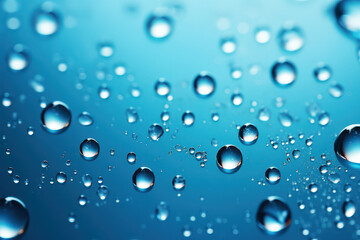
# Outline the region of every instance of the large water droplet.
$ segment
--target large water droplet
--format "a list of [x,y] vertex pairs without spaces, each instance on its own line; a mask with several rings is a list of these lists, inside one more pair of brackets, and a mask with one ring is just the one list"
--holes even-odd
[[360,168],[360,124],[354,124],[348,126],[341,131],[339,135],[336,139],[334,145],[334,150],[340,162],[346,166],[350,166],[356,168]]
[[148,19],[146,24],[146,28],[149,35],[154,39],[164,39],[168,37],[171,34],[173,26],[173,20],[169,16],[163,15],[151,15]]
[[95,160],[98,156],[99,155],[100,147],[98,143],[95,139],[90,138],[86,138],[80,145],[80,152],[83,159],[89,161]]
[[271,184],[276,184],[280,181],[281,177],[280,171],[276,168],[275,167],[271,167],[266,170],[265,175],[267,182]]
[[46,108],[42,111],[41,118],[42,123],[44,128],[45,129],[49,132],[55,134],[61,133],[67,129],[70,125],[71,121],[71,113],[67,105],[64,103],[60,101],[54,101],[46,106]]
[[50,2],[46,2],[41,5],[40,9],[37,10],[34,15],[34,27],[36,32],[40,35],[45,36],[49,36],[53,35],[58,32],[58,31],[60,27],[60,19],[59,15],[55,9],[55,7],[54,3]]
[[164,132],[163,128],[158,124],[155,123],[149,127],[148,131],[148,135],[152,140],[157,141],[158,141],[163,134]]
[[242,164],[242,154],[240,150],[235,146],[231,145],[226,145],[219,149],[219,150],[216,157],[217,161],[217,165],[222,172],[227,173],[233,173],[237,172],[240,168]]
[[27,228],[29,221],[29,214],[26,208],[24,203],[20,200],[14,197],[5,197],[0,200],[0,239],[19,239],[25,232]]
[[212,95],[214,93],[216,84],[214,78],[207,74],[209,73],[206,72],[201,72],[194,80],[193,86],[196,94],[201,97],[208,97]]
[[261,229],[266,233],[270,235],[274,235],[284,231],[290,225],[291,221],[291,212],[287,204],[283,202],[280,198],[272,196],[262,202],[259,207],[256,216],[257,225]]
[[335,15],[338,25],[347,33],[351,36],[356,39],[360,39],[360,2],[355,0],[346,0],[342,1],[339,1],[336,6],[335,9]]
[[7,61],[9,68],[13,71],[19,71],[23,70],[29,65],[30,59],[28,54],[25,50],[23,45],[21,44],[16,44],[10,52],[7,57]]
[[246,123],[240,128],[238,136],[241,142],[246,145],[250,145],[254,144],[257,141],[258,137],[258,132],[257,128],[253,125],[249,123]]
[[180,175],[176,175],[173,179],[172,184],[173,184],[173,188],[178,191],[180,191],[184,189],[185,187],[185,178],[182,178],[184,177]]
[[132,178],[133,184],[135,188],[136,189],[141,192],[145,192],[149,191],[153,188],[155,180],[155,177],[151,169],[150,169],[146,167],[141,167],[135,171]]
[[274,82],[278,85],[284,87],[288,86],[292,84],[293,84],[296,79],[296,69],[294,65],[290,62],[289,61],[281,60],[274,64],[271,71],[271,75]]

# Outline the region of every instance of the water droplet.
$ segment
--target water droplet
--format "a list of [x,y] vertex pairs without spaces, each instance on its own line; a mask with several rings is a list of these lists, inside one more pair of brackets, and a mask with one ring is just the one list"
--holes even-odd
[[126,115],[128,123],[136,123],[138,121],[139,117],[137,111],[133,108],[131,107],[126,110]]
[[2,103],[3,106],[6,107],[10,107],[12,103],[12,97],[11,99],[9,92],[8,94],[7,92],[3,94]]
[[339,84],[335,84],[329,87],[329,93],[332,97],[336,98],[340,98],[343,94],[344,90],[342,86]]
[[270,112],[268,108],[261,108],[258,113],[258,119],[261,121],[265,122],[269,121],[270,117]]
[[85,174],[84,176],[83,174],[82,180],[83,184],[86,188],[90,188],[92,185],[92,178],[90,174]]
[[259,207],[256,215],[256,219],[258,227],[268,234],[271,235],[279,234],[288,228],[291,223],[291,212],[287,204],[283,202],[280,198],[272,196],[262,202]]
[[240,150],[235,146],[231,145],[226,145],[219,149],[219,150],[216,157],[217,161],[217,165],[222,172],[227,173],[233,173],[237,172],[240,168],[242,164],[242,154]]
[[165,122],[167,122],[170,118],[170,113],[168,111],[164,110],[161,114],[161,120]]
[[259,44],[264,44],[269,42],[271,37],[271,35],[268,27],[260,27],[255,30],[255,38],[256,42],[261,43]]
[[109,42],[104,42],[100,43],[97,47],[98,47],[99,55],[105,58],[109,58],[109,57],[113,56],[115,49],[115,48],[113,44]]
[[301,154],[300,150],[296,149],[294,150],[293,150],[292,154],[294,158],[294,159],[298,159],[299,158]]
[[59,15],[55,9],[55,4],[51,2],[46,2],[41,5],[41,7],[35,12],[34,17],[34,27],[37,34],[44,36],[49,36],[53,35],[59,31],[60,27],[60,17]]
[[319,115],[318,116],[318,121],[319,125],[324,126],[325,126],[329,123],[330,119],[330,117],[328,113],[326,112],[324,112]]
[[296,26],[294,26],[288,25],[290,26],[286,26],[280,31],[279,36],[279,40],[280,46],[284,51],[291,52],[299,51],[304,45],[304,37],[302,32],[300,28]]
[[345,0],[343,1],[339,1],[336,6],[335,9],[335,16],[338,24],[345,32],[351,36],[356,39],[360,39],[360,26],[359,22],[360,14],[360,2],[351,0]]
[[57,173],[56,177],[56,181],[60,184],[65,184],[65,183],[67,180],[67,176],[64,172],[61,172]]
[[154,39],[164,39],[168,37],[172,32],[173,26],[173,19],[166,15],[156,14],[152,14],[148,19],[146,24],[146,28],[149,35],[151,37]]
[[150,169],[146,167],[141,167],[135,171],[132,178],[134,188],[141,192],[147,192],[151,190],[153,188],[155,180],[155,177],[151,169]]
[[110,88],[109,88],[105,86],[100,86],[98,89],[98,94],[101,99],[105,99],[104,100],[109,98],[111,94]]
[[168,206],[166,203],[162,201],[157,207],[155,211],[155,215],[158,220],[161,221],[166,221],[166,219],[167,219],[169,215],[169,211]]
[[14,197],[5,197],[0,200],[0,239],[19,239],[26,232],[29,221],[29,214],[24,203],[20,200]]
[[186,111],[182,116],[182,121],[185,126],[189,126],[189,127],[193,125],[195,121],[195,117],[193,113],[189,111]]
[[78,199],[78,202],[80,206],[85,206],[87,203],[87,197],[83,195],[80,195]]
[[136,160],[136,154],[133,152],[129,152],[127,155],[127,162],[130,164],[135,164]]
[[320,173],[322,174],[326,174],[328,172],[327,165],[321,165],[319,168]]
[[98,143],[95,139],[90,138],[86,138],[80,145],[80,151],[81,155],[84,160],[91,161],[95,160],[98,156],[99,155],[100,147]]
[[345,216],[345,217],[349,218],[353,216],[354,216],[354,215],[356,211],[356,207],[353,201],[349,200],[343,203],[342,209],[343,213]]
[[27,132],[28,135],[31,136],[34,134],[34,129],[32,127],[28,127]]
[[243,74],[242,69],[240,68],[232,68],[231,71],[231,77],[236,80],[241,78]]
[[281,176],[280,172],[277,168],[273,167],[271,167],[266,170],[265,175],[266,179],[269,184],[277,184],[280,180]]
[[212,95],[214,93],[216,84],[214,78],[209,75],[208,74],[207,72],[203,71],[194,79],[194,81],[193,85],[195,93],[200,97],[208,97]]
[[240,128],[238,136],[241,142],[246,145],[250,145],[254,144],[257,141],[258,137],[258,132],[257,128],[253,125],[249,123],[246,123]]
[[213,113],[211,117],[214,122],[218,122],[220,118],[219,114],[217,113]]
[[314,75],[317,80],[321,82],[322,82],[326,81],[330,79],[332,74],[331,71],[330,67],[322,63],[320,63],[318,67],[314,70]]
[[332,183],[336,184],[340,182],[340,178],[339,174],[335,173],[331,173],[328,177],[328,180]]
[[156,83],[155,86],[155,90],[158,96],[166,96],[170,94],[170,89],[171,91],[170,85],[164,78],[160,78]]
[[90,114],[90,113],[84,111],[84,112],[81,113],[78,118],[79,123],[83,126],[90,126],[92,125],[94,121],[91,115]]
[[285,112],[281,112],[280,114],[279,112],[278,118],[282,126],[286,127],[290,127],[291,126],[293,122],[293,118],[292,117],[289,113]]
[[148,130],[148,135],[152,140],[157,141],[158,141],[163,134],[164,132],[163,128],[159,125],[159,124],[155,123],[151,125]]
[[9,68],[13,71],[21,71],[25,69],[29,65],[30,59],[30,58],[23,45],[21,44],[16,44],[12,49],[8,55],[7,57],[7,61]]
[[243,97],[242,94],[238,93],[234,93],[231,97],[231,101],[234,106],[239,106],[241,105],[243,101]]
[[179,175],[177,175],[173,178],[172,185],[173,183],[173,188],[178,191],[182,191],[185,187],[185,178],[184,180],[183,176]]
[[313,183],[309,185],[309,189],[311,193],[316,193],[318,191],[318,187],[317,184]]
[[358,124],[354,124],[348,126],[341,131],[339,135],[336,139],[334,145],[334,150],[340,162],[345,165],[348,166],[356,168],[360,168],[360,125]]
[[296,79],[296,69],[294,65],[291,62],[283,60],[280,60],[272,66],[271,74],[273,80],[278,86],[285,87],[292,85]]
[[42,111],[41,118],[41,119],[44,129],[51,133],[56,134],[64,132],[70,125],[71,121],[71,113],[68,107],[65,103],[58,101],[54,101],[46,106],[46,108]]
[[235,52],[237,47],[237,44],[235,39],[231,37],[227,37],[229,38],[224,38],[220,40],[220,46],[223,53],[227,54],[231,54]]
[[101,200],[105,200],[109,194],[109,189],[106,187],[108,186],[102,185],[101,184],[97,190],[97,194],[100,199]]

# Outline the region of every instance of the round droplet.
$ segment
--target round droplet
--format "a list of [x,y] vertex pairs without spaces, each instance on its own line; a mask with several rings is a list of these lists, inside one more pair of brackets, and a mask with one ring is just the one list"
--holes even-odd
[[107,187],[108,186],[102,185],[101,184],[97,190],[97,194],[100,199],[101,200],[105,200],[109,194],[110,191],[109,190]]
[[170,85],[165,79],[161,78],[156,82],[155,87],[155,92],[156,92],[158,96],[166,96],[170,94]]
[[300,28],[295,26],[292,26],[288,25],[290,26],[285,26],[280,32],[278,37],[280,46],[284,51],[290,52],[294,52],[300,50],[304,45],[304,37],[302,32]]
[[16,44],[10,52],[7,57],[7,61],[9,68],[13,71],[21,71],[25,69],[29,65],[30,59],[28,54],[25,50],[23,45],[19,44]]
[[169,212],[168,205],[164,202],[162,201],[157,207],[155,211],[155,214],[156,218],[160,221],[164,221],[168,218],[169,214]]
[[49,36],[53,35],[59,31],[60,27],[60,17],[56,10],[55,11],[55,7],[54,3],[50,2],[46,2],[41,5],[40,9],[37,10],[34,15],[34,27],[37,34],[44,36]]
[[60,172],[58,173],[57,173],[56,177],[56,181],[60,184],[64,184],[67,180],[67,176],[64,172]]
[[90,138],[86,138],[80,145],[80,152],[83,159],[89,161],[95,160],[98,156],[99,155],[100,147],[98,143],[95,139]]
[[126,115],[128,123],[136,123],[138,121],[139,117],[139,116],[136,110],[132,107],[128,108],[126,111]]
[[173,187],[176,191],[180,191],[184,189],[185,187],[185,178],[184,180],[183,176],[179,175],[177,175],[173,178],[172,185],[173,183]]
[[46,108],[42,111],[41,118],[41,119],[44,129],[51,133],[56,134],[64,132],[70,125],[71,121],[71,113],[68,107],[65,103],[58,101],[54,101],[46,106]]
[[242,154],[240,150],[235,146],[231,145],[226,145],[219,149],[219,150],[216,157],[217,163],[218,168],[225,173],[233,173],[237,172],[240,168],[242,164]]
[[340,98],[343,94],[344,90],[342,86],[339,84],[335,84],[329,87],[329,93],[332,97],[336,98]]
[[280,233],[287,229],[291,223],[291,212],[287,204],[283,202],[280,198],[272,196],[262,202],[257,210],[256,219],[258,227],[266,233],[270,235],[275,235]]
[[161,120],[165,122],[167,122],[170,118],[170,113],[168,111],[164,110],[161,114]]
[[216,84],[214,78],[207,74],[209,73],[205,72],[201,72],[194,80],[193,86],[194,88],[195,93],[200,97],[208,97],[210,96],[214,93]]
[[332,173],[328,176],[328,180],[332,183],[336,184],[340,182],[341,178],[340,180],[340,177],[338,173]]
[[90,174],[85,174],[84,176],[83,174],[82,180],[83,184],[86,188],[90,188],[92,185],[92,178]]
[[104,100],[109,98],[111,94],[110,88],[109,88],[106,86],[100,86],[98,89],[98,94],[101,99],[105,99]]
[[266,179],[269,184],[276,184],[280,181],[281,177],[280,171],[276,168],[275,167],[271,167],[266,170],[265,175]]
[[349,200],[344,202],[342,207],[343,213],[345,216],[345,217],[349,218],[353,216],[354,216],[354,215],[356,211],[356,207],[353,201]]
[[348,34],[354,38],[359,40],[360,38],[360,26],[359,22],[360,14],[360,2],[355,0],[345,0],[343,1],[339,1],[336,6],[335,9],[335,15],[338,25]]
[[150,169],[146,167],[141,167],[134,172],[132,179],[134,187],[140,192],[147,192],[151,190],[153,188],[155,180],[155,177],[151,169]]
[[91,115],[90,114],[90,113],[84,111],[84,112],[81,113],[78,118],[79,123],[83,126],[90,126],[92,125],[94,121]]
[[133,152],[129,152],[127,155],[127,162],[130,164],[134,164],[136,161],[136,154]]
[[271,35],[268,27],[260,27],[256,29],[255,34],[255,38],[256,42],[261,43],[259,44],[264,44],[269,42],[271,37]]
[[314,75],[317,80],[321,82],[322,82],[326,81],[330,79],[332,74],[331,71],[330,67],[322,63],[314,70]]
[[220,40],[220,47],[223,53],[227,54],[231,54],[235,52],[237,47],[237,44],[235,39],[231,37],[227,38],[224,38]]
[[241,78],[243,74],[243,72],[241,68],[232,68],[231,71],[231,77],[236,80]]
[[301,154],[300,150],[296,149],[292,151],[292,156],[293,154],[294,159],[298,159],[299,158]]
[[317,184],[313,183],[309,185],[309,189],[311,193],[316,193],[318,191],[318,187]]
[[270,120],[270,112],[268,108],[261,108],[258,113],[258,119],[261,121],[266,122]]
[[334,150],[340,162],[345,165],[348,166],[356,168],[360,168],[360,124],[352,124],[354,125],[350,125],[342,130],[339,135],[336,139],[334,145]]
[[20,200],[14,197],[10,197],[1,198],[0,203],[0,239],[19,239],[26,232],[29,222],[29,214],[24,203]]
[[280,114],[279,112],[278,118],[282,126],[286,127],[290,127],[291,126],[293,122],[293,118],[292,117],[289,113],[285,112],[281,112]]
[[169,16],[163,15],[152,15],[148,18],[147,22],[146,27],[148,33],[151,38],[156,39],[164,39],[168,37],[171,34],[173,26],[173,20]]
[[239,132],[238,136],[241,142],[246,145],[251,145],[255,143],[257,141],[258,137],[258,132],[257,128],[253,125],[249,123],[245,123],[239,130]]
[[148,135],[152,140],[157,141],[158,141],[163,134],[164,132],[163,128],[158,124],[155,123],[149,127],[148,131]]
[[87,204],[87,200],[88,201],[86,196],[84,195],[80,195],[78,199],[78,202],[80,206],[84,206]]
[[330,117],[328,113],[326,112],[324,112],[320,114],[319,113],[318,120],[319,125],[324,126],[326,126],[330,121]]
[[109,58],[109,57],[113,56],[114,52],[115,52],[115,48],[113,44],[109,42],[103,42],[99,44],[98,43],[97,49],[98,47],[99,55],[105,58]]
[[193,113],[189,111],[186,111],[182,116],[182,121],[185,126],[189,126],[189,127],[193,125],[195,121],[195,117]]
[[278,86],[285,87],[292,85],[296,79],[296,68],[291,62],[283,60],[285,61],[279,61],[273,65],[271,71],[271,75],[273,80]]
[[238,93],[234,93],[231,97],[231,101],[234,106],[239,106],[241,105],[243,101],[243,97],[242,94]]

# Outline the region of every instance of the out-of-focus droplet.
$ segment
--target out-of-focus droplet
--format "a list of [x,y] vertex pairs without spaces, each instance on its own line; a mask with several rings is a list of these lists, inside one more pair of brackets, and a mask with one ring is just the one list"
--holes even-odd
[[270,117],[270,112],[268,108],[261,108],[258,113],[258,116],[257,116],[259,120],[265,122],[269,121]]
[[113,44],[109,42],[103,42],[99,44],[98,43],[97,49],[98,47],[99,55],[105,58],[111,58],[109,57],[113,56],[114,52],[115,52],[115,48]]
[[330,117],[328,113],[326,112],[324,112],[318,115],[318,121],[319,125],[324,126],[326,126],[330,121]]
[[98,156],[99,155],[100,147],[98,143],[95,139],[91,138],[86,138],[80,145],[80,151],[81,155],[84,160],[91,161],[95,160]]
[[164,39],[168,37],[172,33],[173,29],[173,21],[171,17],[167,15],[159,14],[152,14],[147,20],[146,24],[146,28],[147,32],[152,39]]
[[318,65],[319,66],[315,68],[314,73],[315,78],[319,81],[322,82],[329,80],[331,78],[332,74],[330,67],[324,64],[325,63],[321,63]]
[[134,187],[140,192],[147,192],[151,190],[153,188],[155,180],[155,177],[151,169],[150,169],[146,167],[141,167],[134,172],[132,179]]
[[67,180],[67,176],[64,172],[60,172],[58,173],[57,173],[56,177],[56,181],[60,184],[64,184]]
[[222,52],[226,54],[231,54],[235,52],[237,48],[237,44],[235,38],[231,37],[227,37],[220,40],[220,47]]
[[237,172],[240,168],[242,164],[243,159],[242,158],[242,154],[240,150],[235,146],[231,145],[226,145],[219,149],[219,150],[216,157],[217,163],[217,165],[222,172],[227,173],[233,173]]
[[44,2],[41,6],[35,13],[33,19],[35,31],[40,35],[45,36],[51,36],[55,34],[59,31],[60,27],[60,16],[58,12],[56,11],[55,4],[52,2]]
[[256,220],[258,227],[266,233],[270,235],[275,235],[280,233],[287,229],[291,223],[291,213],[290,209],[287,204],[277,197],[271,196],[262,202],[258,208],[256,216]]
[[289,52],[295,52],[301,50],[304,45],[304,36],[302,31],[299,27],[290,25],[289,26],[285,26],[279,33],[278,37],[280,46],[284,51]]
[[343,1],[338,1],[338,2],[335,8],[335,15],[338,25],[348,34],[354,38],[358,40],[360,39],[360,25],[359,21],[360,17],[360,2],[355,0],[345,0]]
[[329,87],[329,93],[332,97],[336,98],[340,98],[343,94],[344,90],[342,86],[343,85],[337,84],[335,84]]
[[136,123],[138,121],[139,117],[137,111],[132,107],[128,108],[126,111],[126,115],[128,123]]
[[289,113],[285,112],[281,112],[280,114],[279,112],[278,118],[282,126],[286,127],[290,127],[291,126],[293,122],[293,118],[292,117]]
[[259,44],[264,44],[269,42],[271,38],[271,36],[270,31],[268,27],[260,27],[255,30],[255,38],[256,42],[261,43]]
[[26,231],[29,223],[29,214],[24,203],[17,198],[8,196],[10,197],[1,198],[0,203],[0,239],[17,239],[21,238]]
[[168,206],[165,202],[162,201],[156,208],[155,210],[155,214],[156,218],[160,221],[166,221],[169,215],[169,211]]
[[106,86],[100,86],[98,89],[98,94],[101,99],[105,99],[104,100],[109,98],[111,94],[111,92],[110,88],[109,88]]
[[215,82],[214,78],[206,73],[208,72],[202,71],[194,80],[193,85],[195,93],[200,97],[208,97],[212,95],[214,93],[216,85]]
[[30,62],[30,58],[29,55],[22,44],[16,44],[8,54],[7,56],[7,60],[8,66],[11,70],[16,72],[21,71],[27,68]]
[[283,60],[280,60],[273,65],[271,71],[271,75],[273,80],[278,86],[285,87],[292,85],[295,81],[297,76],[296,69],[294,65],[291,62]]
[[64,132],[70,125],[71,121],[71,113],[67,105],[64,103],[60,101],[54,101],[46,106],[46,108],[42,111],[41,118],[41,119],[44,129],[51,133],[56,134]]
[[186,111],[182,116],[182,121],[185,126],[189,126],[189,127],[193,125],[195,121],[195,116],[192,112],[188,111]]
[[236,80],[241,78],[243,74],[243,72],[241,68],[239,68],[233,67],[231,70],[231,77]]
[[85,174],[84,176],[83,174],[82,180],[83,184],[86,188],[90,188],[92,185],[92,178],[90,174]]

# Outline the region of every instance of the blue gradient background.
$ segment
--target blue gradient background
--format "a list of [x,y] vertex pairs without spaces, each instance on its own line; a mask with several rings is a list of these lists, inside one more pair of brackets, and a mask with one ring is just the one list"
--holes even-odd
[[[324,152],[333,163],[330,169],[336,169],[339,164],[333,152],[334,137],[347,125],[359,122],[358,94],[359,68],[356,43],[338,28],[332,13],[336,1],[314,0],[299,2],[293,0],[215,1],[116,1],[105,0],[55,1],[61,14],[63,25],[57,35],[50,37],[41,37],[34,32],[31,19],[34,12],[43,1],[19,1],[19,12],[10,13],[0,10],[0,31],[2,42],[0,50],[1,93],[9,92],[13,100],[10,108],[0,107],[1,120],[0,133],[7,138],[1,141],[0,174],[1,196],[16,196],[25,203],[30,215],[30,224],[23,239],[183,239],[182,230],[186,224],[192,229],[192,239],[307,239],[314,237],[321,239],[347,239],[356,238],[355,232],[359,224],[351,226],[341,213],[342,202],[349,196],[359,208],[358,170],[352,168],[346,174],[343,167],[339,172],[342,181],[336,186],[319,174],[318,167],[326,161],[319,157]],[[257,206],[271,194],[283,198],[292,211],[292,224],[284,234],[274,237],[267,236],[257,228],[255,221]],[[73,119],[70,127],[63,134],[53,135],[46,132],[40,126],[40,97],[45,97],[48,102],[59,100],[65,102],[71,110]],[[172,35],[164,41],[155,41],[146,34],[145,27],[146,20],[156,7],[175,5],[181,6],[180,15],[175,19]],[[305,36],[305,47],[297,53],[286,53],[281,50],[276,39],[278,32],[286,21],[291,21],[303,29]],[[215,157],[219,147],[232,143],[241,149],[244,159],[241,169],[235,174],[225,175],[216,166]],[[298,76],[294,85],[285,89],[277,87],[270,78],[269,69],[280,56],[284,56],[296,65]],[[8,69],[5,57],[16,42],[24,44],[30,55],[31,63],[24,72],[14,73]],[[200,99],[194,94],[191,82],[201,70],[206,70],[216,79],[216,92],[210,99]],[[149,193],[139,193],[132,187],[131,176],[141,165],[153,169],[156,179],[154,188]],[[290,133],[298,139],[289,152],[296,148],[302,150],[301,157],[286,164],[285,151],[280,147],[276,150],[266,146],[270,138],[285,140]],[[156,143],[147,138],[148,127],[155,122],[161,123],[160,115],[167,102],[171,116],[168,132]],[[305,105],[313,100],[331,115],[331,123],[325,127],[309,123]],[[100,156],[93,162],[85,162],[79,155],[79,144],[87,137],[95,138],[101,145]],[[242,145],[238,139],[236,124],[255,123],[260,133],[257,143],[251,146]],[[170,103],[155,94],[154,84],[162,76],[170,82],[173,99]],[[319,62],[326,62],[333,70],[332,80],[326,82],[316,82],[312,72]],[[208,162],[204,168],[189,154],[174,151],[175,144],[207,152]],[[264,180],[264,173],[269,166],[277,166],[283,177],[278,185],[258,185],[258,180]],[[219,48],[220,37],[230,36],[237,38],[238,48],[233,56],[224,55]],[[260,45],[254,39],[254,30],[260,26],[269,26],[272,38],[268,44]],[[151,217],[160,201],[166,201],[171,214],[166,222],[160,222]],[[99,56],[97,46],[104,41],[113,42],[116,54],[107,60]],[[283,128],[276,117],[281,110],[287,110],[297,119],[290,128]],[[179,198],[171,186],[172,178],[179,173],[186,178],[186,187]],[[111,193],[105,201],[100,201],[96,194],[98,176],[102,176]],[[126,65],[128,73],[134,76],[133,81],[113,75],[113,65],[120,62]],[[332,82],[341,83],[345,90],[343,97],[334,100],[327,92]],[[82,111],[90,111],[95,121],[91,127],[81,126],[76,119]],[[36,74],[43,76],[44,93],[36,93],[28,83]],[[192,111],[197,119],[192,127],[183,127],[180,116],[187,110]],[[127,124],[125,112],[131,106],[136,109],[142,120],[134,124]],[[230,79],[230,64],[241,66],[245,75],[239,80]],[[238,107],[231,106],[230,95],[237,90],[244,95],[244,103]],[[270,122],[257,121],[257,112],[263,106],[271,110]],[[111,90],[111,97],[104,101],[98,97],[97,90],[104,82]],[[63,185],[48,183],[60,171],[66,172],[69,180]],[[22,27],[13,31],[6,28],[5,22],[10,17],[18,17]],[[94,183],[90,189],[84,189],[80,179],[87,172],[93,177]],[[228,18],[231,24],[227,31],[218,30],[216,23],[222,17]],[[251,28],[247,34],[241,34],[236,30],[239,22],[247,22]],[[335,214],[339,212],[346,226],[340,230],[334,226]],[[113,80],[97,80],[96,73],[100,69],[113,76]],[[7,172],[9,166],[14,167],[14,175],[19,175],[22,181],[15,185]],[[130,165],[125,161],[128,151],[134,151],[137,156],[136,164]],[[75,213],[79,228],[75,229],[66,219],[71,211]],[[312,182],[318,183],[319,190],[315,197],[306,188]],[[275,97],[283,97],[286,103],[282,109],[274,108]],[[77,200],[82,193],[91,201],[84,207],[79,206]],[[142,96],[134,99],[130,94],[131,86],[138,86]],[[57,70],[57,64],[63,60],[68,64],[68,71],[62,73]],[[77,24],[72,28],[65,28],[64,21],[73,16]],[[305,146],[304,140],[314,134],[314,143],[311,149]],[[249,68],[255,64],[261,68],[257,75],[250,75]],[[352,184],[354,191],[345,194],[343,187],[346,182]],[[215,233],[208,236],[205,232],[207,224],[212,224]],[[219,112],[219,123],[211,120],[211,112]],[[40,165],[43,160],[49,160],[49,170],[42,169]],[[35,134],[29,137],[26,132],[29,125],[35,129]],[[254,113],[250,112],[252,100],[258,101]],[[323,208],[327,203],[334,207],[330,214]],[[297,205],[302,200],[307,206],[302,212]],[[310,229],[310,236],[301,235],[302,228]],[[13,112],[23,123],[14,125]],[[86,79],[79,80],[80,69],[87,75]],[[211,146],[212,137],[218,140],[218,147]],[[300,131],[306,135],[302,141],[297,138]],[[201,209],[206,211],[206,218],[200,218]],[[64,164],[69,158],[72,162],[69,168]],[[41,184],[41,173],[45,174],[45,183]],[[78,83],[84,84],[80,91],[75,87]],[[109,149],[115,149],[115,156],[110,156]],[[7,148],[11,149],[11,155],[4,154]],[[328,194],[337,202],[325,199]],[[311,208],[317,209],[315,214],[309,214]],[[232,234],[234,228],[238,229],[239,235]],[[309,156],[315,156],[315,163],[309,160]],[[196,221],[190,222],[190,216],[196,216]],[[137,140],[132,139],[132,133],[137,133]],[[357,213],[353,218],[358,222],[360,217]],[[20,101],[21,94],[26,96],[25,101]],[[16,127],[6,127],[9,121]],[[22,182],[29,178],[28,187]],[[107,166],[115,166],[110,173]],[[177,129],[176,139],[171,137]],[[118,94],[124,96],[123,100],[118,99]],[[348,176],[357,176],[354,181]]]

